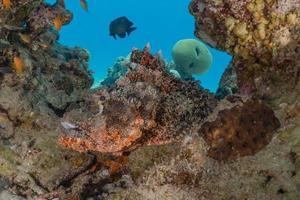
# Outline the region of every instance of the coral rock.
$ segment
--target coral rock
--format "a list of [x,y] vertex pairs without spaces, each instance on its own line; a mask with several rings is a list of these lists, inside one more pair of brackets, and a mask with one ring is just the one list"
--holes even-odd
[[191,13],[195,16],[196,22],[196,26],[195,35],[212,46],[225,51],[233,55],[233,65],[237,74],[237,83],[240,93],[247,95],[250,94],[257,94],[262,97],[272,98],[278,98],[286,93],[292,93],[299,88],[299,56],[300,38],[299,34],[300,26],[300,11],[299,13],[300,5],[299,1],[291,0],[270,1],[256,0],[231,0],[223,1],[193,0],[190,6]]
[[272,110],[262,102],[258,100],[247,100],[234,105],[233,107],[219,111],[215,119],[211,121],[204,123],[198,133],[203,136],[209,147],[208,155],[216,159],[221,160],[235,158],[240,156],[253,155],[256,153],[268,144],[272,138],[273,133],[280,125]]
[[229,95],[232,95],[238,92],[237,79],[236,71],[234,67],[233,67],[231,63],[227,68],[223,74],[219,83],[219,86],[217,90],[216,95],[218,99],[222,99]]

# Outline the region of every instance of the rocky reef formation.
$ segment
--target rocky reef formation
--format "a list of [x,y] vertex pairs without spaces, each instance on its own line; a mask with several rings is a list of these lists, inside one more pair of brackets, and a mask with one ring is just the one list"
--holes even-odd
[[229,1],[217,0],[213,1],[199,0],[194,0],[190,6],[190,10],[196,19],[196,36],[205,41],[213,47],[226,51],[235,57],[232,64],[237,74],[237,81],[240,93],[248,95],[254,93],[262,97],[275,98],[290,92],[292,92],[299,88],[299,69],[300,65],[299,60],[299,30],[300,27],[299,2],[282,0],[277,1],[267,0],[255,0]]
[[[130,64],[130,54],[126,57],[122,56],[118,57],[112,67],[108,68],[107,74],[105,78],[99,81],[99,83],[94,87],[109,87],[114,84],[117,80],[125,75],[128,71],[128,64]],[[176,70],[176,64],[172,61],[168,62],[165,58],[164,63],[165,67],[165,71],[177,78],[192,81],[195,79],[190,75],[188,76],[182,75],[184,74],[183,72],[179,73],[178,67]],[[161,54],[160,52],[157,53]]]
[[123,76],[127,73],[128,69],[126,66],[127,63],[128,65],[129,59],[130,58],[124,57],[118,57],[114,65],[110,68],[108,69],[107,76],[105,79],[100,81],[100,87],[102,86],[106,86],[108,87],[115,83],[119,78]]
[[232,62],[226,69],[223,74],[219,83],[219,86],[216,92],[216,97],[219,99],[223,99],[227,96],[232,95],[238,92],[237,80],[237,76],[235,68],[232,66]]
[[79,48],[70,49],[62,46],[56,42],[58,38],[58,32],[52,28],[54,19],[59,15],[62,24],[68,24],[72,18],[72,14],[59,4],[51,5],[46,4],[41,1],[14,1],[9,9],[2,7],[0,12],[1,20],[1,46],[0,44],[1,51],[0,82],[2,83],[1,90],[4,91],[6,86],[8,90],[13,86],[17,86],[23,98],[27,97],[28,102],[33,107],[42,109],[46,107],[50,108],[55,114],[60,115],[72,104],[82,100],[85,94],[91,86],[93,80],[87,66],[89,55],[86,50]]
[[[59,117],[79,107],[85,100],[86,95],[90,93],[89,89],[93,81],[87,62],[89,58],[88,52],[80,48],[68,48],[61,45],[57,42],[59,34],[54,28],[53,20],[59,16],[62,24],[68,24],[72,18],[72,13],[58,4],[52,5],[47,4],[40,0],[17,1],[11,1],[9,7],[5,6],[1,0],[0,9],[0,139],[0,199],[35,199],[39,196],[54,190],[66,180],[70,179],[67,174],[71,173],[71,178],[82,171],[94,161],[93,157],[87,156],[65,151],[57,145],[57,134],[56,130],[59,125]],[[81,114],[82,118],[86,114]]]
[[216,96],[203,89],[194,81],[184,81],[168,73],[169,66],[158,55],[152,55],[148,46],[143,50],[133,49],[130,58],[120,59],[109,75],[109,79],[101,87],[91,91],[92,78],[87,66],[88,52],[80,48],[67,48],[57,43],[58,33],[53,27],[71,22],[72,14],[60,4],[49,5],[40,0],[17,1],[8,6],[1,4],[0,57],[0,199],[89,199],[154,199],[171,200],[222,199],[300,199],[300,169],[300,113],[299,62],[299,5],[297,1],[247,0],[248,1],[194,0],[189,8],[196,19],[196,35],[207,43],[232,54],[235,58],[223,76]]

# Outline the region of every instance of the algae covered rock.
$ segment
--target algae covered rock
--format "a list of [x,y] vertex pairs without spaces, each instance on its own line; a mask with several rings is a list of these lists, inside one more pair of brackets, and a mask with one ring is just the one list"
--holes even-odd
[[130,62],[128,57],[118,57],[114,65],[110,68],[108,70],[107,77],[103,80],[100,83],[101,86],[110,86],[116,82],[119,78],[125,75],[128,70],[127,71],[126,63]]
[[217,114],[214,120],[210,120],[202,125],[198,133],[203,136],[204,140],[208,143],[209,148],[208,155],[219,160],[224,160],[241,156],[253,155],[266,146],[271,140],[274,132],[280,125],[279,121],[275,116],[273,111],[261,101],[251,99],[247,100],[235,99],[229,96],[228,99],[234,103],[230,108],[220,110],[216,109]]
[[[60,197],[65,190],[57,189],[65,183],[72,181],[74,177],[88,169],[94,161],[94,157],[64,150],[57,144],[59,118],[68,112],[76,110],[85,111],[80,117],[84,119],[87,104],[83,103],[89,92],[93,79],[88,68],[89,53],[81,48],[68,48],[58,43],[59,33],[54,29],[52,21],[58,15],[62,17],[62,23],[67,24],[72,20],[72,13],[57,4],[51,5],[39,0],[19,1],[10,1],[11,7],[5,8],[0,3],[0,38],[0,133],[0,199],[18,198],[14,193],[28,199],[48,199],[42,196],[55,190],[60,190]],[[2,192],[2,177],[7,181],[7,185]],[[78,108],[82,103],[82,108]]]
[[[299,93],[298,52],[299,6],[293,1],[230,0],[222,1],[194,0],[190,7],[197,20],[196,34],[209,44],[232,53],[235,58],[221,80],[217,96],[225,101],[219,102],[214,95],[200,87],[198,82],[181,80],[190,78],[192,74],[205,72],[211,63],[211,56],[204,60],[194,58],[204,49],[191,41],[188,46],[200,47],[200,52],[192,48],[187,59],[195,64],[183,63],[172,76],[159,54],[152,55],[148,47],[142,51],[134,49],[130,59],[120,58],[103,83],[106,87],[98,89],[91,95],[92,76],[88,68],[89,52],[80,48],[67,48],[57,42],[59,34],[53,27],[53,20],[60,16],[63,24],[69,23],[73,15],[61,4],[49,5],[40,0],[12,0],[13,6],[9,11],[0,6],[1,31],[0,52],[0,198],[33,199],[118,199],[179,199],[299,199],[300,142],[299,135]],[[23,60],[24,69],[17,73],[14,64],[15,56]],[[253,88],[258,94],[258,99],[238,94],[254,95]],[[60,144],[78,151],[66,149],[56,143],[60,135]],[[279,95],[280,99],[270,102],[269,99]],[[116,158],[113,153],[123,155]],[[281,129],[276,132],[280,121]],[[197,65],[203,61],[204,66]]]
[[237,83],[239,91],[244,94],[254,94],[271,99],[279,97],[288,93],[292,93],[299,88],[299,53],[300,39],[299,34],[300,26],[299,22],[300,16],[300,5],[298,1],[277,1],[249,0],[211,1],[193,0],[190,6],[190,11],[195,18],[196,22],[196,26],[195,35],[211,46],[227,52],[234,56],[232,64],[235,69],[237,76]]
[[71,22],[72,18],[72,13],[64,7],[59,4],[50,5],[40,0],[33,0],[29,1],[14,1],[9,8],[0,8],[1,23],[1,42],[0,81],[2,84],[1,89],[8,85],[13,85],[16,89],[20,91],[22,98],[26,98],[29,103],[35,109],[40,111],[47,109],[54,114],[62,116],[66,109],[71,105],[83,100],[88,93],[93,81],[88,65],[89,54],[86,50],[79,48],[68,48],[63,46],[58,43],[59,34],[54,28],[53,20],[60,15],[63,26]]
[[202,43],[201,42],[194,39],[184,39],[179,41],[174,45],[174,46],[172,50],[172,56],[176,66],[176,70],[185,77],[190,77],[194,74],[202,74],[206,72],[211,67],[213,58],[210,52],[206,46]]
[[232,95],[238,92],[237,80],[237,76],[236,71],[232,64],[230,64],[226,69],[223,74],[219,83],[219,86],[216,93],[216,97],[219,99],[224,99],[226,96],[231,95]]

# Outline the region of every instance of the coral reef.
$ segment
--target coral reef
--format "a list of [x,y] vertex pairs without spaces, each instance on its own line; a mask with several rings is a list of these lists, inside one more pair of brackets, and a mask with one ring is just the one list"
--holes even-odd
[[[117,80],[125,75],[128,71],[128,66],[130,63],[130,53],[127,57],[121,56],[117,58],[113,66],[109,68],[108,69],[106,77],[98,82],[99,83],[95,85],[95,88],[104,87],[109,87],[114,84]],[[174,62],[173,61],[169,62],[166,60],[164,60],[165,64],[166,67],[165,67],[170,74],[179,79],[183,79],[182,78],[180,74],[176,69],[176,66]],[[189,80],[194,80],[190,75],[185,77]]]
[[251,94],[255,93],[261,97],[278,98],[286,93],[293,92],[298,87],[299,69],[300,64],[299,61],[299,32],[300,25],[299,2],[295,1],[247,0],[237,1],[233,0],[227,1],[220,0],[220,1],[193,0],[190,6],[190,10],[196,19],[196,36],[200,38],[212,46],[228,52],[234,56],[233,65],[237,74],[237,80],[240,92],[244,94]]
[[103,81],[102,79],[99,86],[106,86],[108,87],[115,83],[119,78],[125,75],[128,70],[127,69],[126,65],[129,61],[129,58],[125,57],[118,57],[114,65],[110,68],[108,70],[107,76]]
[[179,40],[174,46],[172,50],[172,55],[175,65],[175,70],[178,71],[181,76],[181,78],[186,79],[191,79],[193,74],[202,74],[204,73],[211,67],[212,63],[212,59],[213,59],[211,54],[207,47],[202,43],[201,42],[194,39],[182,39],[184,40]]
[[[9,85],[15,85],[22,90],[23,96],[28,98],[33,107],[39,109],[39,106],[43,107],[48,106],[55,114],[60,115],[73,103],[80,101],[88,91],[91,85],[93,80],[87,67],[87,63],[89,56],[87,52],[83,49],[78,48],[72,49],[64,47],[57,43],[58,35],[57,31],[52,29],[53,24],[52,22],[55,17],[60,16],[63,24],[69,23],[72,18],[72,14],[68,11],[58,4],[52,5],[46,4],[41,1],[14,1],[9,10],[3,8],[0,10],[1,22],[1,60],[2,64],[0,68],[2,87]],[[18,74],[14,73],[15,61],[17,57],[22,64]],[[3,83],[4,80],[11,83]]]
[[[79,48],[68,48],[61,45],[57,42],[58,32],[54,29],[52,19],[60,16],[63,25],[69,23],[72,17],[71,12],[58,5],[49,5],[39,0],[11,1],[10,8],[0,6],[0,103],[0,199],[52,199],[56,196],[73,195],[72,191],[68,193],[63,189],[65,184],[69,183],[81,173],[81,183],[86,185],[83,178],[90,175],[82,173],[87,171],[95,161],[94,157],[64,150],[57,145],[59,118],[68,113],[78,116],[82,119],[90,113],[84,104],[86,96],[90,93],[89,89],[93,81],[91,74],[88,69],[89,54],[86,50]],[[81,188],[73,186],[73,194],[81,195]],[[97,178],[103,180],[107,177]]]
[[[212,56],[207,47],[199,41],[192,39],[186,39],[182,40],[179,40],[174,46],[172,50],[173,61],[168,62],[167,60],[164,60],[167,71],[176,78],[184,80],[189,80],[191,81],[195,79],[191,76],[194,74],[201,74],[206,72],[211,67],[212,61]],[[108,69],[108,72],[106,78],[100,81],[95,87],[104,87],[102,86],[108,87],[115,83],[119,78],[123,76],[127,73],[128,69],[127,65],[129,64],[130,60],[130,54],[126,57],[118,57],[114,65]],[[159,51],[158,54],[162,54]]]
[[[130,55],[132,54],[129,54],[129,55],[125,57],[123,56],[118,57],[115,62],[113,66],[109,68],[108,69],[106,77],[98,82],[99,83],[95,84],[95,88],[104,87],[109,87],[113,85],[117,80],[125,75],[128,71],[128,66],[130,63]],[[167,70],[170,74],[179,79],[181,78],[181,75],[175,70],[176,66],[175,66],[174,62],[167,62],[167,60],[164,60],[166,67]],[[189,77],[190,80],[194,79],[190,77]]]
[[93,81],[87,63],[89,55],[86,50],[79,48],[68,48],[58,43],[58,28],[70,22],[72,14],[59,2],[51,6],[40,0],[14,0],[9,6],[0,4],[0,199],[39,199],[43,200],[66,199],[78,200],[85,199],[129,199],[133,200],[148,199],[174,200],[219,199],[300,199],[300,143],[299,24],[299,2],[292,0],[194,0],[189,7],[196,20],[196,35],[212,46],[231,53],[235,58],[222,77],[218,93],[214,95],[205,90],[195,81],[176,78],[176,72],[169,72],[174,64],[164,62],[159,54],[151,55],[148,44],[144,50],[134,49],[129,58],[120,58],[100,88],[89,90]]

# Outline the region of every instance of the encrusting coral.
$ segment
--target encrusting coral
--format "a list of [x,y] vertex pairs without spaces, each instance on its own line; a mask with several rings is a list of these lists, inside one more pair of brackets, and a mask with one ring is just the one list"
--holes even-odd
[[[261,101],[250,99],[244,100],[241,98],[232,96],[227,98],[231,103],[232,108],[227,108],[223,110],[215,109],[216,115],[214,120],[210,119],[201,126],[199,133],[207,143],[209,147],[208,151],[208,155],[219,160],[227,160],[225,159],[249,155],[253,155],[269,144],[273,136],[274,131],[279,128],[280,124],[273,111]],[[213,115],[209,117],[212,118]]]
[[237,1],[233,0],[227,1],[222,0],[218,1],[194,0],[190,6],[190,10],[196,19],[196,35],[212,46],[228,52],[234,56],[233,65],[236,71],[240,93],[249,94],[256,93],[261,96],[267,96],[271,98],[277,97],[285,93],[294,91],[298,83],[298,74],[300,65],[298,57],[299,57],[299,35],[300,25],[299,2],[282,0],[278,1],[266,0],[245,0]]
[[[89,54],[86,50],[79,48],[68,48],[58,43],[59,33],[55,28],[52,20],[61,15],[62,24],[68,24],[72,18],[72,13],[58,4],[50,5],[41,0],[13,0],[9,7],[4,7],[1,0],[0,11],[0,177],[6,177],[5,182],[0,184],[7,185],[7,190],[0,189],[0,198],[2,198],[5,192],[9,193],[8,188],[15,193],[27,199],[39,199],[38,196],[54,190],[65,180],[70,178],[61,176],[61,174],[73,174],[80,169],[90,165],[93,159],[87,156],[64,151],[56,145],[57,136],[56,129],[59,117],[72,110],[79,107],[89,93],[89,89],[93,81],[88,65]],[[11,198],[5,194],[6,199]]]
[[108,86],[108,87],[115,83],[119,78],[125,75],[128,70],[127,66],[126,68],[126,63],[130,62],[128,57],[118,57],[115,63],[112,67],[108,69],[107,76],[105,79],[101,80],[99,86]]

